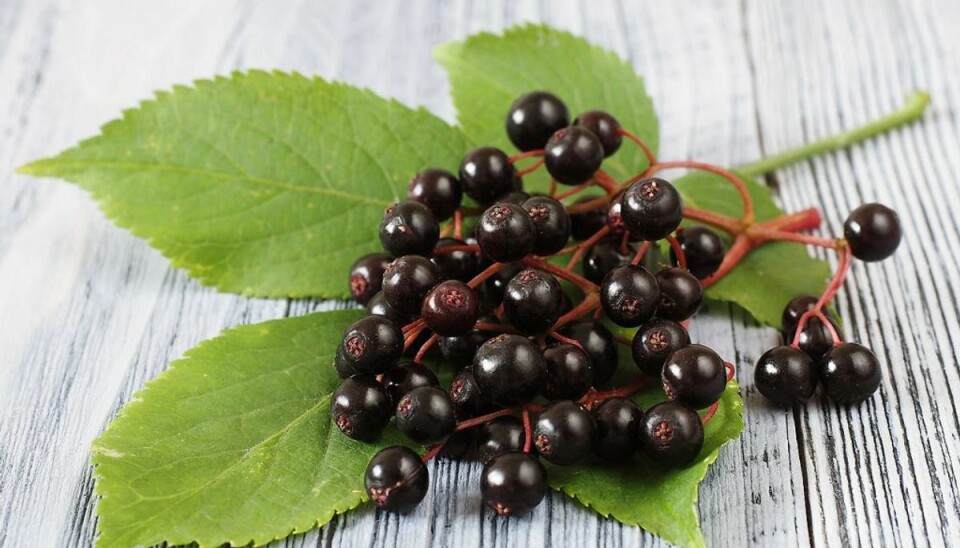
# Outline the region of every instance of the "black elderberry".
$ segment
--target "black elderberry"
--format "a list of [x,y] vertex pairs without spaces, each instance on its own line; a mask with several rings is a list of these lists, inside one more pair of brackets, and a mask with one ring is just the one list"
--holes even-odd
[[510,280],[524,268],[521,264],[508,264],[489,278],[484,283],[484,291],[486,296],[494,307],[499,306],[502,302],[506,287]]
[[[818,360],[834,345],[834,339],[829,327],[817,317],[809,317],[800,333],[798,340],[798,344],[799,348],[810,356],[814,360]],[[798,326],[795,326],[793,330],[789,335],[784,342],[791,345]],[[832,318],[828,318],[829,322],[833,329],[839,333],[839,327]]]
[[817,386],[817,372],[812,360],[806,353],[793,347],[784,345],[775,347],[764,353],[758,360],[755,370],[755,385],[758,391],[770,401],[778,405],[787,406],[806,401],[814,394]]
[[475,436],[477,459],[485,465],[495,458],[505,453],[522,450],[525,440],[525,433],[523,425],[520,419],[514,416],[505,416],[496,418],[477,427]]
[[374,253],[363,256],[351,266],[349,277],[349,283],[351,294],[360,304],[365,305],[381,290],[383,275],[387,265],[393,260],[390,256],[383,253]]
[[595,284],[600,285],[608,273],[614,268],[621,265],[630,264],[636,251],[632,245],[628,245],[625,254],[619,239],[606,239],[591,247],[584,255],[582,261],[583,276]]
[[437,221],[441,221],[451,218],[453,214],[460,205],[462,200],[462,189],[455,175],[443,169],[429,168],[415,175],[409,182],[407,195],[408,199],[422,203],[430,209]]
[[356,321],[345,330],[335,360],[336,369],[342,378],[360,374],[380,374],[395,366],[402,354],[404,338],[400,327],[394,322],[384,316],[367,316]]
[[512,143],[521,151],[527,151],[543,149],[550,137],[558,130],[565,127],[569,124],[568,112],[564,103],[557,96],[545,91],[534,91],[517,98],[511,106],[506,119],[506,131]]
[[[623,191],[612,198],[606,209],[606,223],[609,228],[612,235],[617,237],[618,242],[623,235],[628,231],[623,220],[622,210],[623,206]],[[630,233],[627,240],[635,241],[639,238]]]
[[529,194],[520,190],[514,190],[498,197],[496,200],[499,203],[509,203],[522,206],[523,203],[531,197]]
[[[571,226],[571,236],[578,241],[586,240],[607,224],[606,212],[606,208],[601,207],[578,213],[570,214]],[[574,205],[585,203],[596,199],[596,197],[585,197],[577,200]]]
[[560,331],[562,335],[577,341],[589,357],[593,366],[594,386],[599,386],[605,383],[613,376],[618,364],[618,349],[613,334],[600,322],[589,320],[578,320],[565,325]]
[[429,474],[424,462],[413,450],[402,446],[392,446],[381,450],[371,458],[365,473],[364,482],[366,490],[372,502],[385,511],[406,512],[411,510],[423,500],[429,487]]
[[[446,280],[453,279],[467,282],[479,272],[479,259],[477,254],[469,251],[453,251],[449,252],[435,253],[430,259],[437,267],[440,278]],[[452,238],[442,238],[437,242],[436,250],[441,250],[446,247],[461,246],[467,245],[465,241]]]
[[902,238],[902,229],[898,214],[893,210],[879,203],[869,203],[860,206],[853,210],[844,223],[844,236],[850,247],[853,256],[861,260],[869,262],[882,260],[892,255],[896,250]]
[[686,329],[677,322],[657,318],[650,321],[640,327],[635,334],[631,347],[633,360],[640,370],[650,376],[660,377],[666,360],[674,351],[690,344],[690,338]]
[[546,144],[544,151],[545,166],[552,177],[559,183],[569,185],[578,185],[591,179],[602,163],[604,156],[604,150],[597,136],[581,126],[573,126],[556,131]]
[[503,298],[504,317],[515,327],[524,333],[535,334],[543,332],[550,328],[560,316],[563,303],[563,292],[559,283],[553,275],[536,269],[524,269],[512,278],[507,285]]
[[463,191],[474,200],[483,205],[490,204],[501,196],[518,188],[519,179],[516,175],[516,170],[509,160],[508,156],[501,150],[491,147],[480,147],[472,150],[465,156],[460,165],[459,172],[459,178]]
[[600,300],[605,313],[616,324],[625,327],[636,327],[651,319],[656,312],[660,299],[660,291],[657,278],[643,267],[631,264],[614,267],[605,277],[600,286]]
[[823,355],[818,364],[820,380],[828,397],[841,404],[857,404],[872,396],[878,389],[881,383],[881,371],[877,357],[870,349],[857,343],[844,342],[834,346]]
[[547,493],[547,472],[536,457],[520,452],[510,452],[498,456],[489,461],[484,468],[481,477],[481,495],[484,502],[501,516],[522,514],[530,511],[538,505]]
[[643,414],[639,407],[630,399],[622,397],[613,397],[604,401],[592,411],[596,431],[593,450],[595,454],[607,460],[614,461],[622,461],[629,458],[640,448],[640,430]]
[[429,291],[423,301],[421,315],[427,326],[439,336],[455,336],[465,334],[472,330],[479,316],[479,301],[473,289],[464,282],[457,280],[447,280],[437,285]]
[[533,223],[535,231],[535,241],[533,253],[542,256],[552,255],[562,249],[570,239],[571,229],[571,221],[565,207],[558,201],[548,196],[534,196],[523,202],[522,206],[528,213]]
[[704,429],[699,416],[693,409],[675,402],[665,402],[652,406],[644,415],[640,429],[640,441],[643,452],[653,460],[661,465],[677,468],[684,467],[691,463],[699,454],[704,442]]
[[[679,230],[676,237],[686,259],[687,269],[698,279],[705,279],[717,271],[723,260],[725,252],[725,247],[723,241],[717,233],[706,227],[696,226]],[[678,264],[676,253],[671,246],[671,259],[674,264]]]
[[594,378],[592,361],[584,351],[575,345],[567,343],[556,343],[544,349],[544,356],[547,366],[547,376],[543,394],[549,400],[580,399],[593,385]]
[[342,432],[351,438],[367,441],[375,439],[386,427],[392,413],[392,403],[388,394],[374,377],[357,376],[343,380],[334,392],[331,413],[333,421]]
[[[460,369],[471,363],[474,355],[481,344],[494,336],[491,332],[475,329],[465,334],[451,337],[441,337],[437,343],[444,361]],[[494,324],[498,323],[496,316],[481,316],[478,321]]]
[[422,203],[408,200],[393,205],[386,209],[380,225],[380,240],[385,250],[394,256],[411,255],[427,255],[432,251],[439,238],[439,226],[431,210]]
[[396,408],[396,423],[399,430],[413,441],[425,446],[430,446],[439,443],[454,432],[456,425],[456,416],[453,402],[447,392],[437,386],[420,386],[406,393],[398,402]]
[[663,386],[668,398],[697,409],[709,407],[722,396],[726,383],[726,370],[724,362],[716,352],[705,346],[697,344],[691,344],[674,351],[665,361],[662,373]]
[[576,402],[567,400],[551,403],[538,414],[533,426],[533,443],[540,455],[552,463],[559,465],[569,465],[578,462],[590,454],[592,450],[595,431],[593,420],[589,412]]
[[519,260],[533,251],[536,238],[536,232],[531,218],[521,206],[508,203],[497,203],[486,210],[482,215],[476,230],[476,237],[483,255],[496,262],[511,262]]
[[655,276],[660,289],[660,300],[657,312],[658,317],[675,321],[683,321],[694,315],[699,309],[703,300],[703,288],[699,281],[694,275],[687,271],[679,268],[671,267],[659,271]]
[[574,120],[573,125],[583,127],[595,135],[599,140],[602,146],[605,157],[609,157],[619,149],[622,143],[622,137],[619,132],[621,126],[618,120],[607,112],[598,110],[591,110],[582,113]]
[[416,255],[408,255],[396,259],[386,268],[383,284],[383,293],[388,304],[399,312],[410,316],[414,316],[420,313],[423,300],[427,293],[440,281],[436,266],[424,257]]
[[467,430],[456,431],[445,441],[439,454],[442,457],[450,459],[461,459],[467,456],[474,445],[475,432],[468,428]]
[[366,311],[372,315],[383,316],[393,321],[398,325],[404,325],[411,320],[410,316],[401,313],[388,304],[382,291],[380,291],[372,297],[366,306]]
[[461,420],[467,419],[478,415],[485,411],[488,405],[482,396],[473,374],[472,369],[468,368],[461,371],[453,380],[449,392],[450,398],[454,405],[456,416]]
[[676,230],[682,220],[683,212],[683,204],[679,193],[673,185],[664,179],[656,178],[646,178],[633,183],[624,193],[622,214],[625,225],[632,235],[644,240],[656,241],[663,238]]
[[542,389],[546,379],[546,363],[540,350],[530,341],[522,336],[501,334],[487,341],[478,349],[473,362],[473,375],[484,399],[502,406],[510,406],[528,401],[535,397]]
[[407,393],[420,386],[439,386],[439,381],[436,375],[427,367],[419,363],[410,361],[390,370],[383,374],[381,384],[390,396],[395,405]]

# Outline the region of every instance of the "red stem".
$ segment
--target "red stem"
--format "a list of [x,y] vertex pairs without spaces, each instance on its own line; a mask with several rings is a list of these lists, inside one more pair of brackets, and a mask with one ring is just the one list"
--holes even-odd
[[637,265],[641,262],[643,257],[648,250],[651,246],[651,241],[644,241],[636,253],[631,261],[632,264]]
[[526,158],[535,157],[541,157],[545,154],[543,149],[536,149],[516,154],[509,157],[508,160],[510,163],[514,163],[518,161]]
[[597,290],[597,286],[588,280],[566,269],[561,268],[551,263],[530,257],[527,257],[521,260],[522,264],[543,270],[577,285],[584,293],[589,293]]
[[566,270],[571,270],[582,256],[584,252],[594,245],[610,233],[610,227],[606,225],[601,228],[589,238],[578,245],[576,250],[566,266]]
[[434,334],[425,341],[415,356],[414,361],[418,363],[421,363],[424,357],[431,347],[437,343],[439,339],[439,335]]
[[743,232],[743,224],[739,219],[685,205],[683,211],[684,218],[696,221],[716,227],[732,235],[737,235]]
[[684,270],[687,270],[687,260],[683,249],[679,241],[672,235],[667,235],[666,239],[669,243],[673,251],[677,258],[678,264],[679,267]]
[[517,176],[522,177],[531,173],[535,171],[544,165],[544,159],[540,158],[534,163],[530,166],[521,170],[517,171]]
[[522,411],[522,416],[524,431],[525,438],[523,451],[525,453],[529,453],[531,449],[532,441],[532,430],[530,417],[529,412],[526,408]]
[[564,192],[557,194],[553,196],[556,200],[561,200],[575,195],[580,192],[589,188],[594,185],[593,179],[579,185],[575,186]]
[[753,224],[754,218],[754,208],[753,201],[745,184],[737,175],[725,169],[706,163],[694,161],[675,161],[671,162],[662,162],[647,170],[650,175],[665,169],[680,168],[688,168],[702,170],[723,177],[735,187],[740,195],[744,210],[742,220],[744,225],[748,225]]
[[475,289],[486,280],[507,266],[507,263],[494,263],[479,274],[477,275],[468,282],[468,286]]
[[501,410],[463,421],[458,421],[457,426],[455,431],[457,432],[481,425],[499,417],[512,414],[522,409],[518,406],[501,409]]
[[595,183],[606,191],[607,194],[611,196],[616,195],[622,189],[621,185],[614,180],[608,173],[601,169],[595,173],[594,178]]
[[458,208],[454,213],[454,237],[458,240],[462,240],[462,211]]
[[701,419],[702,424],[706,425],[713,417],[716,413],[719,407],[720,402],[718,401],[712,404],[706,414]]
[[582,344],[578,341],[562,335],[555,331],[551,331],[547,334],[551,337],[561,342],[573,345],[581,350],[584,350]]
[[442,441],[444,442],[439,443],[434,446],[422,457],[422,461],[425,463],[437,456],[443,448],[447,440]]
[[618,128],[617,133],[631,140],[641,148],[647,158],[649,166],[657,164],[656,158],[644,142],[638,137],[632,133],[622,128]]

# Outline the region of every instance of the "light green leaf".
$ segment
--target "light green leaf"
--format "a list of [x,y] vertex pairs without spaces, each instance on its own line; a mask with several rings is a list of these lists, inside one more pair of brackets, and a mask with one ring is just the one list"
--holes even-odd
[[332,365],[335,343],[344,328],[361,314],[357,310],[321,313],[235,328],[194,348],[132,398],[93,446],[98,506],[99,548],[147,546],[165,541],[173,545],[197,542],[202,546],[261,544],[327,523],[334,514],[354,508],[366,499],[362,479],[368,460],[380,447],[402,442],[395,429],[389,429],[377,445],[353,441],[332,427],[329,411],[331,394],[339,382]]
[[[743,428],[742,411],[743,404],[737,383],[733,381],[728,384],[717,413],[707,424],[704,448],[694,463],[684,469],[666,469],[643,457],[632,460],[622,465],[596,462],[566,467],[551,467],[549,473],[551,486],[564,492],[603,515],[612,517],[625,524],[637,525],[671,543],[687,547],[704,547],[703,535],[699,525],[696,507],[699,484],[705,476],[708,468],[716,459],[723,444],[738,437]],[[651,388],[638,395],[635,399],[644,410],[666,398],[660,388]]]
[[175,87],[103,127],[101,134],[55,156],[20,168],[21,173],[65,178],[90,191],[110,218],[144,239],[204,283],[226,291],[269,297],[347,297],[346,273],[357,256],[380,249],[376,230],[384,207],[399,199],[411,174],[430,165],[455,170],[467,145],[460,132],[422,109],[413,110],[363,89],[294,74],[255,72]]
[[[749,253],[735,269],[707,290],[706,296],[713,300],[733,302],[746,310],[759,322],[779,328],[783,309],[792,298],[802,294],[820,295],[824,290],[831,271],[827,262],[811,257],[803,244],[783,242],[771,242],[758,247]],[[735,188],[726,180],[713,174],[696,172],[674,181],[688,205],[739,218],[742,214],[742,202]],[[773,201],[769,189],[749,177],[742,176],[753,199],[756,219],[760,221],[777,217],[782,213]]]
[[[572,118],[584,110],[603,109],[617,117],[623,127],[638,135],[655,153],[658,145],[658,127],[652,101],[645,91],[643,81],[628,64],[613,53],[566,32],[539,25],[526,25],[507,29],[501,36],[489,33],[474,34],[464,41],[445,44],[435,49],[434,54],[447,70],[460,123],[468,136],[477,144],[494,145],[509,151],[515,150],[506,135],[504,125],[509,106],[519,96],[532,90],[548,90],[564,100]],[[640,173],[648,162],[636,147],[625,143],[619,152],[605,161],[604,166],[614,177],[623,178]]]

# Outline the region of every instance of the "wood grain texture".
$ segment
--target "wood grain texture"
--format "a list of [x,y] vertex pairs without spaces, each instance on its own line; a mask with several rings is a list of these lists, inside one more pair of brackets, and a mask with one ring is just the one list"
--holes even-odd
[[[847,335],[877,350],[887,369],[880,394],[865,405],[847,410],[818,399],[797,412],[774,410],[753,390],[751,363],[779,337],[728,306],[715,306],[694,323],[693,336],[735,359],[744,391],[746,430],[741,438],[725,447],[701,487],[699,509],[709,546],[778,545],[947,545],[960,543],[960,420],[954,395],[960,392],[960,309],[957,304],[960,281],[960,123],[956,114],[960,104],[960,4],[952,0],[822,0],[779,2],[532,1],[444,2],[439,0],[324,2],[218,0],[145,3],[124,1],[2,0],[0,8],[0,171],[0,315],[0,546],[88,546],[95,535],[88,447],[124,401],[183,351],[226,327],[345,304],[246,300],[206,289],[169,267],[158,253],[105,220],[85,194],[71,185],[10,175],[16,165],[63,149],[156,90],[238,68],[280,68],[345,80],[454,119],[445,76],[429,56],[433,45],[481,30],[494,30],[525,21],[541,21],[573,31],[626,57],[646,79],[661,120],[662,157],[735,165],[856,125],[895,108],[910,89],[929,89],[935,103],[925,121],[850,149],[783,170],[768,179],[785,209],[822,206],[830,232],[836,232],[849,209],[870,199],[895,204],[908,228],[902,249],[891,262],[856,267],[838,302]],[[477,464],[431,463],[432,493],[412,515],[399,517],[367,508],[337,518],[327,527],[277,543],[289,546],[579,546],[662,545],[653,535],[598,516],[555,493],[529,517],[504,521],[480,507]]]

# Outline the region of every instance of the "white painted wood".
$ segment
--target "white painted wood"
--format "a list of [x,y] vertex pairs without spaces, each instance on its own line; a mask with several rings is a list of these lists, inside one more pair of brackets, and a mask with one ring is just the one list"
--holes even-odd
[[[928,120],[855,148],[783,170],[770,179],[788,210],[819,204],[834,232],[854,204],[874,199],[897,204],[908,230],[903,250],[889,263],[856,267],[838,302],[848,335],[879,350],[888,368],[881,395],[862,407],[842,410],[820,400],[795,413],[770,409],[752,388],[750,364],[778,339],[774,330],[756,327],[742,312],[716,305],[694,324],[693,336],[735,359],[744,388],[746,429],[741,438],[725,447],[701,488],[700,513],[709,546],[949,544],[960,540],[960,423],[953,394],[960,390],[960,315],[956,303],[960,279],[957,174],[960,170],[960,37],[955,31],[960,5],[950,0],[771,2],[497,1],[461,3],[434,0],[333,2],[177,1],[151,3],[126,1],[6,0],[0,3],[0,83],[0,207],[0,546],[86,546],[94,536],[88,447],[124,400],[183,351],[227,326],[342,305],[241,299],[203,288],[175,270],[155,251],[105,220],[88,197],[68,184],[9,175],[16,165],[67,147],[155,90],[240,68],[278,68],[342,79],[455,119],[444,74],[429,56],[433,45],[480,30],[494,30],[523,21],[543,21],[585,36],[624,55],[644,75],[661,119],[662,156],[734,165],[867,121],[897,106],[906,91],[922,86],[935,96]],[[475,464],[432,463],[432,492],[419,510],[404,518],[363,509],[337,518],[326,528],[283,541],[287,546],[529,546],[662,545],[654,536],[600,517],[555,493],[530,517],[505,521],[482,509],[476,491],[480,471]]]

